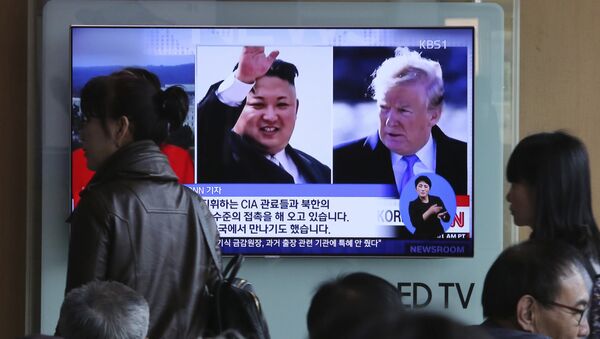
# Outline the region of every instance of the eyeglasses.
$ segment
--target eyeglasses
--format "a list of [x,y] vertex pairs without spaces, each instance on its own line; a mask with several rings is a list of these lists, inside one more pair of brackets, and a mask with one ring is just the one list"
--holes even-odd
[[580,326],[582,321],[587,315],[589,309],[589,305],[581,309],[574,307],[566,305],[552,301],[549,301],[544,304],[547,304],[569,310],[570,311],[579,316],[578,320],[577,325]]

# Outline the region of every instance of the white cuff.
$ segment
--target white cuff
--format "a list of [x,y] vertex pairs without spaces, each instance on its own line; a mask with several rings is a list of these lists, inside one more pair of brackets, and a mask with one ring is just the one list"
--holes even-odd
[[216,95],[220,102],[232,107],[239,107],[246,97],[254,85],[254,83],[248,84],[238,80],[232,72],[219,86],[216,92]]

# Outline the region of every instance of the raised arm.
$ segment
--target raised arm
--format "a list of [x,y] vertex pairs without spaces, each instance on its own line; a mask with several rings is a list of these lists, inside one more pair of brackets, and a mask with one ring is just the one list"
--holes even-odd
[[265,75],[279,54],[279,51],[275,50],[266,55],[264,46],[244,46],[239,59],[238,67],[235,72],[235,76],[238,80],[248,84],[253,84],[256,80],[258,78]]

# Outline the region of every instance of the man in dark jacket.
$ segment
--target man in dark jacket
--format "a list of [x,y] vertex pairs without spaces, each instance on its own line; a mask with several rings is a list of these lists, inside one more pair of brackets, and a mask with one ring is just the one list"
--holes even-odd
[[579,253],[567,244],[556,241],[530,240],[508,248],[502,252],[489,269],[485,279],[482,294],[483,315],[488,319],[479,326],[496,339],[517,338],[546,339],[550,338],[571,339],[586,337],[590,332],[587,318],[589,303],[589,289],[591,282]]
[[294,80],[298,73],[295,65],[276,58],[278,51],[266,56],[263,47],[243,47],[238,68],[225,80],[211,86],[206,95],[198,105],[197,114],[198,138],[198,183],[331,183],[331,169],[308,154],[292,147],[289,142],[295,127],[298,107]]
[[[102,165],[81,195],[82,199],[70,218],[71,229],[66,292],[93,280],[111,280],[120,282],[134,289],[147,300],[150,308],[150,319],[149,338],[196,338],[201,335],[207,319],[207,303],[206,286],[216,279],[217,270],[220,266],[220,254],[217,229],[213,217],[200,196],[180,184],[167,159],[153,141],[145,140],[131,143],[121,148]],[[219,258],[216,264],[212,257]]]
[[444,88],[441,66],[438,62],[421,57],[419,53],[405,48],[398,48],[395,57],[386,60],[376,71],[371,87],[379,108],[379,131],[367,137],[336,146],[333,161],[334,172],[333,179],[334,183],[371,183],[394,184],[400,194],[403,187],[416,174],[433,172],[445,178],[451,185],[457,195],[467,195],[467,143],[446,136],[437,125],[441,117],[442,112]]

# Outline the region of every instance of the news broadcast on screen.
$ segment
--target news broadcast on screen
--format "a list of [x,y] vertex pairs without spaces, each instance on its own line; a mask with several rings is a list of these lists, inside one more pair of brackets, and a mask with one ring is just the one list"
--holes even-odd
[[85,83],[95,76],[106,75],[128,68],[143,68],[157,75],[162,88],[179,84],[190,97],[189,111],[183,125],[173,130],[161,146],[180,182],[202,196],[216,219],[223,254],[278,256],[473,257],[474,239],[473,206],[473,83],[475,68],[474,31],[473,27],[400,28],[125,27],[73,26],[71,30],[72,99],[71,120],[71,206],[76,209],[80,193],[94,174],[87,167],[79,133],[82,121],[79,94]]

